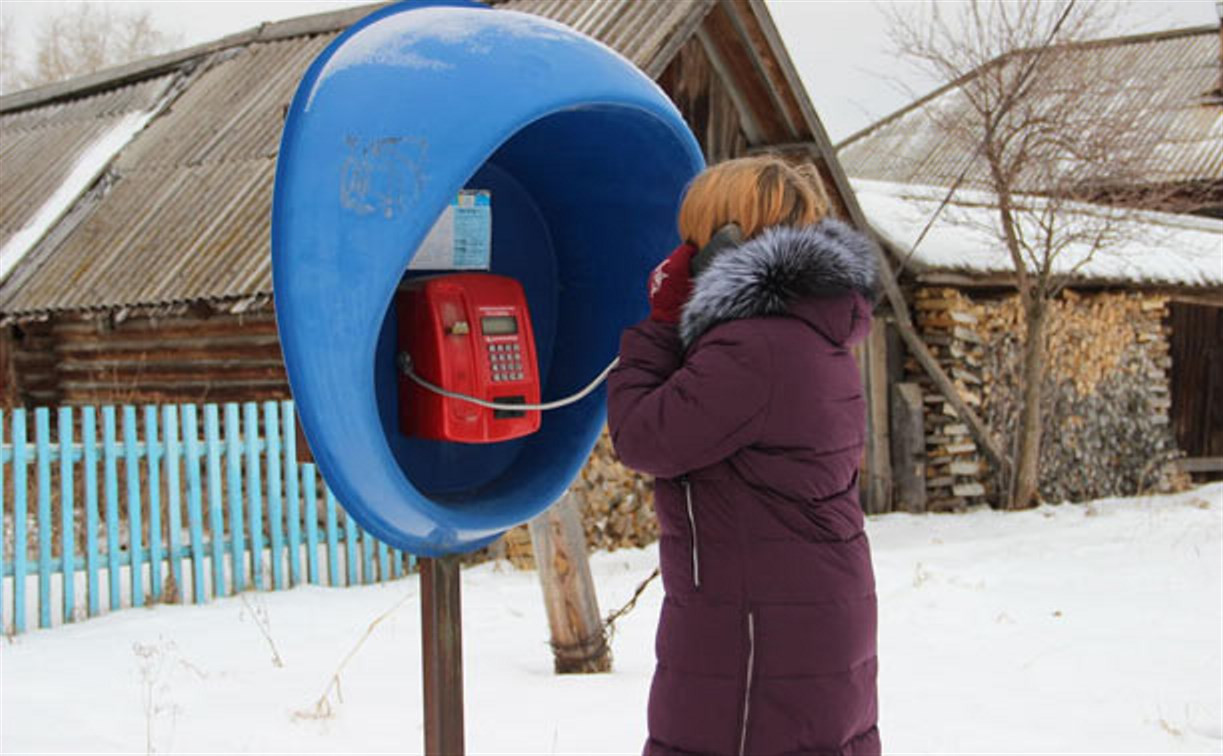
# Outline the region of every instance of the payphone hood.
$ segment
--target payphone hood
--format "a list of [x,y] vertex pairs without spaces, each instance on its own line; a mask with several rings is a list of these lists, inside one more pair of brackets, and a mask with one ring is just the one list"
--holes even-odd
[[871,309],[878,298],[878,247],[869,237],[838,220],[828,219],[807,227],[773,226],[737,247],[719,254],[695,280],[692,294],[683,309],[679,330],[683,347],[688,350],[705,331],[722,322],[753,317],[791,315],[804,321],[834,343],[849,346],[863,339],[869,326]]

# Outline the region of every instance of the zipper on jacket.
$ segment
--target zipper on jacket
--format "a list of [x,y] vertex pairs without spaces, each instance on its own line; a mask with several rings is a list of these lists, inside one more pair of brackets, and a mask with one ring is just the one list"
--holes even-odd
[[687,517],[689,522],[691,538],[691,556],[694,587],[699,590],[700,586],[700,570],[698,550],[697,533],[690,480],[685,476],[680,479],[685,492]]
[[739,756],[745,756],[750,708],[750,699],[752,683],[754,662],[755,635],[754,630],[754,614],[749,611],[747,617],[748,645],[749,643],[747,662],[745,688],[743,704],[742,721],[739,749]]

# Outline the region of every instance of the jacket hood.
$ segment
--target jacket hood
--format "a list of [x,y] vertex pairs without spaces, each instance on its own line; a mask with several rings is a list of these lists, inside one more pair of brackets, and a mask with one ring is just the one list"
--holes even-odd
[[803,320],[837,344],[850,344],[862,339],[878,294],[878,248],[870,238],[836,219],[826,219],[817,224],[800,228],[781,226],[770,227],[738,247],[719,254],[695,280],[692,294],[683,309],[679,331],[685,350],[705,332],[719,323],[737,319],[788,314]]

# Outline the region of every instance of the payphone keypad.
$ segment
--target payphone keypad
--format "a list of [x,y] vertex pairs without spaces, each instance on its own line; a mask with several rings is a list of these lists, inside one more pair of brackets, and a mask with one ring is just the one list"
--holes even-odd
[[490,363],[490,371],[494,382],[522,381],[525,376],[523,368],[520,344],[516,342],[489,342],[487,346]]

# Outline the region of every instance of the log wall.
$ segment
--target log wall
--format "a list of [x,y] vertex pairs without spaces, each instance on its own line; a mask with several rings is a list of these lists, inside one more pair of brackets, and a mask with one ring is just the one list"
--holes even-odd
[[273,313],[267,310],[239,315],[198,313],[166,318],[138,317],[116,322],[111,318],[60,317],[49,321],[25,323],[7,328],[14,375],[2,398],[10,405],[47,406],[104,403],[192,403],[286,399],[289,395]]
[[13,329],[8,327],[0,327],[0,407],[12,407],[19,403],[16,387],[17,374],[13,362]]

